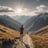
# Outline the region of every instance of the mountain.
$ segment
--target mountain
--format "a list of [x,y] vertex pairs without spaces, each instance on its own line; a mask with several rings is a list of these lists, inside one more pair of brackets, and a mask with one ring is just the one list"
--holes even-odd
[[8,16],[5,15],[3,16],[0,15],[0,24],[1,24],[8,27],[12,28],[16,30],[19,30],[19,28],[21,24],[17,21],[16,21]]
[[10,17],[16,21],[21,22],[19,23],[24,24],[27,20],[31,18],[31,16],[12,16]]
[[20,35],[19,31],[14,30],[10,28],[6,27],[2,25],[0,25],[0,40],[2,36],[2,38],[5,38],[10,39],[8,38],[13,39],[20,36]]
[[35,31],[29,32],[29,34],[41,35],[39,36],[46,34],[48,34],[48,25],[44,27],[42,27],[42,28]]
[[6,41],[10,39],[11,40],[16,39],[14,38],[20,37],[20,35],[19,31],[14,30],[10,28],[6,27],[2,25],[0,25],[0,48],[1,48],[2,44],[2,42],[6,40]]
[[24,24],[25,27],[27,31],[34,31],[39,29],[47,25],[48,25],[48,13],[43,13],[41,14],[40,14],[36,16],[34,16],[27,21],[25,22],[28,22]]
[[25,32],[30,31],[35,31],[47,25],[48,25],[48,13],[41,13],[41,14],[34,16],[10,16],[12,17],[6,16],[0,16],[0,24],[2,24],[8,27],[12,28],[16,30],[19,30],[19,28],[21,25],[22,23],[24,25],[25,31]]

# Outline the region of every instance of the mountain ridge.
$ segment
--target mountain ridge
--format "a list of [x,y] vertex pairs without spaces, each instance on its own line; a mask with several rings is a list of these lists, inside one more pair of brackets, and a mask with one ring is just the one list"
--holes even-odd
[[18,22],[14,20],[8,16],[4,15],[5,16],[0,16],[0,24],[1,24],[8,27],[12,28],[16,30],[19,30],[19,28],[21,24]]
[[34,31],[39,29],[47,25],[48,25],[48,13],[44,13],[39,15],[38,15],[31,18],[27,21],[28,22],[24,24],[26,29],[29,28],[28,32],[29,31]]

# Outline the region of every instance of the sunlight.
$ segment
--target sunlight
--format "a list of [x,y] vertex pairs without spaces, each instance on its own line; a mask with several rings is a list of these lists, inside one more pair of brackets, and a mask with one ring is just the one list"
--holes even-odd
[[14,12],[18,13],[22,13],[23,12],[22,8],[18,8],[14,10],[16,11]]

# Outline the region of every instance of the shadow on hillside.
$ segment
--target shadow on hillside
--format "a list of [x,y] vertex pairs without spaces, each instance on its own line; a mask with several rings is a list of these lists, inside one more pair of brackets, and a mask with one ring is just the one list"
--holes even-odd
[[9,40],[11,39],[3,41],[2,46],[1,48],[12,48],[13,43],[14,45],[14,40]]

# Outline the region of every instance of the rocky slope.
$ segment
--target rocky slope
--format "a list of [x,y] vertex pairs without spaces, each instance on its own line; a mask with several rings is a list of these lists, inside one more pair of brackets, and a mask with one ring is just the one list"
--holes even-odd
[[26,22],[24,25],[26,30],[29,31],[34,31],[39,29],[47,25],[48,25],[48,13],[44,13],[40,14],[36,16],[34,16],[27,21]]
[[19,22],[14,20],[8,16],[4,15],[5,16],[0,16],[0,24],[6,26],[10,28],[12,28],[16,30],[19,30],[20,25],[21,25]]

